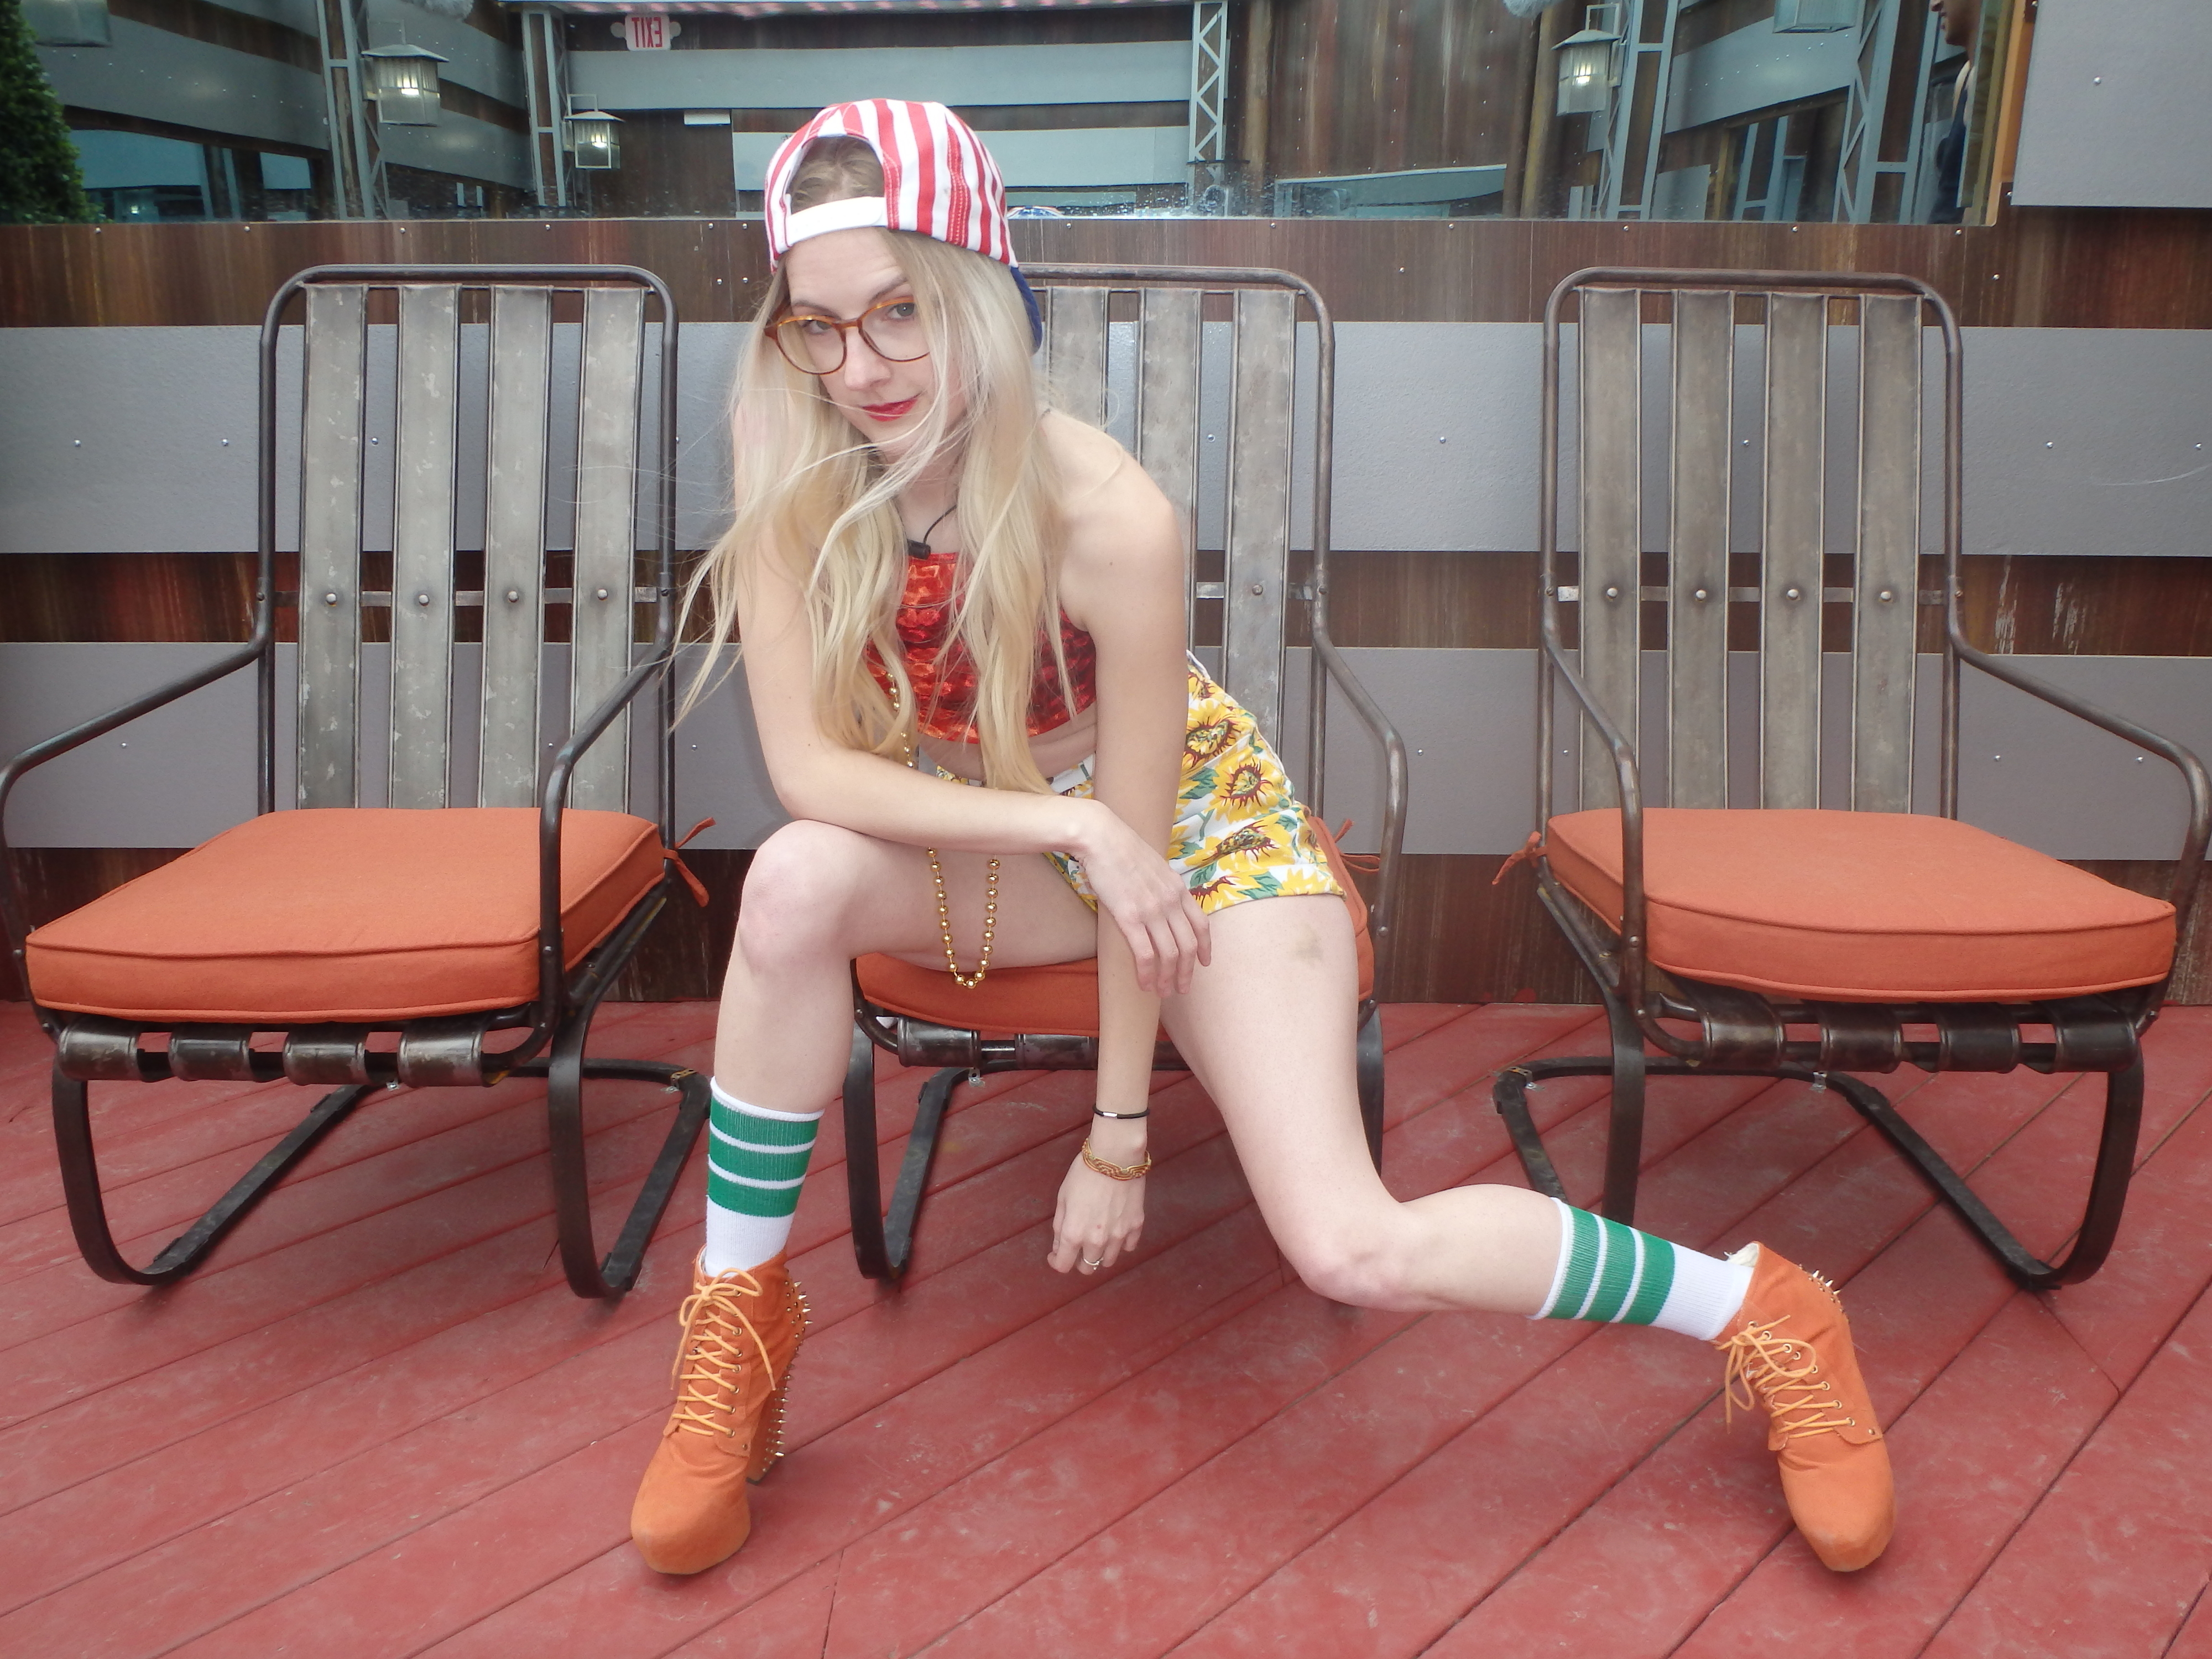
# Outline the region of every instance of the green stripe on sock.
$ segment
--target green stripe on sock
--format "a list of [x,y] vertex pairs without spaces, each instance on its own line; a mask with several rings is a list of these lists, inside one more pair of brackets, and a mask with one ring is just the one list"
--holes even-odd
[[1643,1268],[1634,1297],[1615,1322],[1645,1325],[1654,1322],[1664,1305],[1674,1275],[1674,1247],[1668,1241],[1646,1234],[1643,1236],[1644,1249]]
[[794,1214],[800,1188],[797,1184],[786,1187],[761,1187],[732,1179],[709,1162],[707,1189],[710,1204],[755,1217],[780,1218]]
[[1573,1234],[1568,1248],[1568,1259],[1558,1293],[1547,1313],[1547,1317],[1571,1319],[1578,1317],[1597,1267],[1601,1237],[1596,1218],[1582,1210],[1570,1209]]
[[1584,1317],[1593,1322],[1611,1322],[1630,1295],[1636,1282],[1638,1252],[1635,1231],[1609,1219],[1601,1219],[1605,1242],[1604,1255],[1596,1288]]
[[709,1161],[731,1176],[746,1177],[757,1182],[780,1182],[799,1179],[805,1176],[811,1156],[811,1148],[766,1152],[734,1146],[718,1141],[710,1144]]
[[785,1146],[811,1146],[818,1127],[817,1119],[793,1120],[770,1117],[731,1108],[716,1100],[711,1108],[710,1121],[714,1128],[726,1137],[750,1142]]

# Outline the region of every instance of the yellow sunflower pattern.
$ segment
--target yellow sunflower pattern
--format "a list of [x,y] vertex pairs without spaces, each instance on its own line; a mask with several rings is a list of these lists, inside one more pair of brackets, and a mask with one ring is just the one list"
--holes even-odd
[[[1245,900],[1280,896],[1341,894],[1279,760],[1245,710],[1193,664],[1188,675],[1189,704],[1182,780],[1169,859],[1185,878],[1202,910],[1208,913]],[[1057,793],[1089,796],[1091,792],[1091,763],[1087,760],[1050,781]],[[1095,907],[1097,902],[1077,861],[1057,854],[1051,855],[1076,890]]]

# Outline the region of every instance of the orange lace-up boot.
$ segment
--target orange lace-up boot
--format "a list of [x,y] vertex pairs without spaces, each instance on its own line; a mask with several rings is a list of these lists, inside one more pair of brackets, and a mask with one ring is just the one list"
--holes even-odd
[[1847,1320],[1833,1287],[1763,1246],[1755,1245],[1754,1273],[1741,1310],[1714,1345],[1725,1354],[1729,1410],[1763,1408],[1770,1418],[1769,1448],[1778,1455],[1782,1486],[1796,1525],[1825,1565],[1836,1571],[1856,1571],[1881,1556],[1894,1529],[1894,1504],[1891,1469],[1881,1429],[1856,1363]]
[[747,1541],[750,1523],[746,1485],[761,1480],[781,1454],[784,1413],[790,1370],[806,1327],[806,1304],[780,1255],[753,1268],[708,1278],[696,1263],[693,1290],[679,1312],[683,1337],[673,1370],[675,1403],[634,1503],[632,1540],[647,1565],[663,1573],[688,1576],[726,1559]]

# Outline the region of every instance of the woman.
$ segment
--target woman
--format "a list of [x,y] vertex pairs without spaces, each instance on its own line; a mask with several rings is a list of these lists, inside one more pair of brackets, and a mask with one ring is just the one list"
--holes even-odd
[[1836,1297],[1822,1282],[1757,1245],[1722,1261],[1515,1188],[1460,1188],[1399,1204],[1374,1174],[1354,1103],[1354,940],[1342,892],[1257,730],[1185,657],[1182,540],[1170,503],[1113,439],[1042,405],[1031,365],[1036,313],[1009,249],[999,175],[975,136],[941,106],[878,100],[825,109],[780,149],[766,181],[773,280],[745,349],[734,404],[737,518],[708,562],[718,643],[738,630],[764,757],[792,822],[760,848],[750,867],[717,1027],[707,1241],[684,1312],[674,1407],[635,1502],[633,1538],[656,1570],[695,1573],[739,1548],[750,1528],[744,1487],[780,1455],[784,1393],[805,1318],[782,1254],[820,1109],[836,1091],[848,1049],[850,960],[873,951],[962,973],[1097,957],[1102,1015],[1096,1109],[1087,1145],[1062,1182],[1048,1265],[1062,1273],[1110,1269],[1142,1236],[1151,1054],[1161,1023],[1221,1111],[1261,1210],[1285,1255],[1316,1292],[1356,1305],[1652,1323],[1715,1343],[1745,1401],[1765,1407],[1794,1517],[1827,1565],[1848,1571],[1879,1555],[1893,1524],[1888,1462]]

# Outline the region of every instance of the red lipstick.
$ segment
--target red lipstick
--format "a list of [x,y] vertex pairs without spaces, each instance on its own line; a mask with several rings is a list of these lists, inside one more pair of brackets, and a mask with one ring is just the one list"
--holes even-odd
[[865,412],[872,418],[883,422],[889,422],[900,419],[910,411],[918,400],[918,394],[904,400],[895,403],[862,406]]

